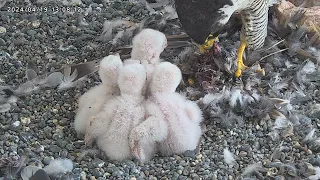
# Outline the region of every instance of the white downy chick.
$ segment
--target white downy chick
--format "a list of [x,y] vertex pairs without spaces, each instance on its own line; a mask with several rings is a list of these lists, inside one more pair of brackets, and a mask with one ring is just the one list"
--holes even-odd
[[124,66],[128,65],[129,64],[141,64],[145,67],[146,73],[146,82],[144,87],[143,88],[142,93],[143,95],[147,95],[147,90],[149,85],[152,78],[152,74],[154,70],[154,67],[157,66],[153,64],[141,63],[141,61],[132,59],[128,59],[124,61]]
[[149,87],[150,82],[152,78],[152,74],[154,70],[155,66],[156,66],[161,62],[160,59],[160,55],[164,50],[167,46],[167,40],[165,34],[159,31],[152,29],[147,29],[144,29],[133,38],[132,45],[131,59],[125,60],[124,62],[125,66],[127,64],[138,63],[143,64],[147,72],[147,82],[144,88],[143,89],[143,93],[147,95],[147,87]]
[[175,92],[182,78],[181,70],[176,66],[168,62],[163,62],[157,66],[153,74],[153,77],[149,87],[150,89],[151,95],[146,102],[147,119],[131,131],[130,137],[130,144],[134,156],[141,161],[146,161],[150,159],[152,155],[148,150],[157,143],[160,145],[158,147],[162,155],[180,154],[188,150],[194,150],[197,146],[202,133],[201,130],[200,123],[202,120],[202,114],[200,108],[194,103],[187,100],[181,95]]
[[131,58],[133,59],[140,60],[143,65],[145,63],[150,64],[156,64],[160,62],[160,55],[167,46],[167,40],[165,34],[159,31],[152,29],[147,28],[145,29],[144,29],[133,38],[132,43],[132,47]]
[[96,114],[102,110],[103,106],[107,100],[114,96],[119,95],[120,92],[117,83],[118,76],[119,70],[123,65],[119,55],[110,55],[104,58],[103,58],[100,64],[99,75],[102,82],[100,85],[94,87],[84,94],[79,98],[79,103],[77,113],[75,117],[75,129],[78,134],[85,134],[87,125],[90,117]]
[[104,110],[99,113],[92,122],[90,127],[88,129],[85,140],[89,142],[96,138],[99,149],[105,152],[106,156],[112,160],[124,160],[132,157],[129,145],[129,134],[131,130],[145,119],[145,99],[141,92],[146,80],[146,72],[144,68],[141,64],[131,64],[123,67],[119,73],[118,84],[120,91],[120,96],[115,97],[107,102],[104,107]]

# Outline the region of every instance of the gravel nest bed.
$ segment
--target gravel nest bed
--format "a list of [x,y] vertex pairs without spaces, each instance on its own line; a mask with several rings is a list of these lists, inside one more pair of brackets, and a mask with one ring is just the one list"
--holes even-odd
[[[109,161],[94,151],[86,148],[83,139],[78,138],[73,127],[74,118],[77,107],[77,99],[85,92],[93,86],[100,83],[99,77],[95,74],[89,77],[85,82],[74,88],[64,91],[59,91],[55,89],[43,91],[23,98],[18,101],[16,106],[6,113],[0,113],[0,153],[2,157],[19,156],[27,154],[29,158],[29,164],[35,164],[39,163],[43,166],[49,164],[52,158],[70,158],[74,163],[75,168],[71,174],[58,176],[56,179],[149,179],[242,179],[241,174],[247,166],[259,162],[263,164],[269,161],[270,157],[279,146],[279,142],[272,141],[267,135],[271,130],[272,124],[260,120],[246,121],[242,127],[224,127],[218,122],[205,119],[207,131],[201,140],[200,153],[196,154],[188,152],[182,155],[177,155],[170,157],[156,157],[151,161],[144,164],[129,160],[122,162]],[[50,7],[67,7],[60,2],[40,3],[38,7],[49,7],[48,12],[27,13],[23,12],[7,12],[7,7],[23,7],[27,4],[23,2],[8,2],[1,10],[0,21],[6,32],[0,34],[0,48],[2,55],[0,62],[0,79],[9,85],[16,85],[25,82],[25,67],[29,60],[34,61],[40,70],[39,74],[47,72],[57,66],[64,64],[77,63],[94,60],[98,60],[108,55],[107,44],[97,40],[102,30],[104,21],[124,17],[128,20],[139,21],[145,16],[149,14],[148,10],[142,5],[135,5],[127,1],[114,2],[108,6],[103,0],[83,0],[80,6],[83,12],[71,14],[64,12],[50,13]],[[287,148],[281,152],[282,162],[309,162],[316,166],[320,166],[320,157],[311,151],[303,148],[296,139],[287,138],[282,145]],[[264,177],[260,172],[255,172],[253,179],[303,179],[307,177],[289,176],[285,169],[281,173],[277,169],[272,176]],[[224,161],[223,151],[227,147],[236,157],[236,164],[230,168]],[[320,119],[314,118],[313,124],[317,130],[320,125]],[[84,17],[84,13],[90,5],[93,11]],[[10,54],[12,58],[5,58],[4,52]],[[276,163],[269,166],[277,167]]]

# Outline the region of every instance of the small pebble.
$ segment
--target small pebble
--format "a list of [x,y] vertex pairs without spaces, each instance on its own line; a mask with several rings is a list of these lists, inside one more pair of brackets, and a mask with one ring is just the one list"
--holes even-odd
[[0,34],[2,34],[6,33],[6,28],[1,26],[0,27]]

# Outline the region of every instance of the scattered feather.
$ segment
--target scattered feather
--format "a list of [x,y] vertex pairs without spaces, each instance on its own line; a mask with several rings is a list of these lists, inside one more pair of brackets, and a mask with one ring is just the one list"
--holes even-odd
[[44,87],[56,87],[62,83],[63,79],[63,74],[60,72],[53,72],[42,81],[41,80],[40,85],[42,85]]
[[34,80],[34,79],[38,78],[38,76],[36,72],[32,69],[27,69],[26,72],[26,76],[28,81]]
[[72,172],[73,168],[73,162],[71,160],[67,159],[54,159],[56,160],[52,160],[49,165],[43,168],[43,170],[47,172],[47,173],[51,175],[55,175],[61,173],[63,173]]
[[35,63],[33,61],[29,61],[27,64],[27,69],[31,69],[35,71],[36,75],[39,71],[38,68],[37,68]]
[[103,25],[103,29],[102,33],[98,39],[103,42],[105,43],[108,42],[114,38],[112,38],[113,34],[113,30],[116,28],[121,26],[125,24],[128,24],[128,21],[120,20],[116,20],[112,21],[106,20]]
[[242,174],[242,176],[250,175],[251,174],[264,168],[262,167],[261,163],[256,163],[254,164],[248,165],[244,170]]
[[72,73],[71,75],[71,67],[69,66],[64,68],[64,72],[63,76],[64,75],[61,83],[58,88],[58,89],[63,90],[61,89],[66,89],[74,86],[74,80],[77,78],[78,74],[78,72],[76,68]]
[[271,155],[270,158],[271,161],[275,160],[279,160],[281,155],[281,153],[283,149],[282,147],[283,141],[282,141],[276,149],[275,147],[275,149]]
[[11,105],[16,103],[18,99],[16,96],[15,91],[9,87],[5,86],[0,86],[0,112],[5,112],[10,110],[11,109]]
[[178,17],[176,10],[171,6],[165,6],[165,7],[162,11],[162,13],[166,14],[166,20],[170,20],[177,19]]
[[28,166],[24,168],[21,172],[21,178],[24,180],[30,180],[31,177],[39,170],[40,170],[40,168],[36,166]]
[[303,142],[307,142],[313,140],[315,133],[315,129],[312,129],[306,136],[303,140]]
[[317,67],[316,66],[312,61],[308,61],[303,67],[300,72],[304,74],[310,74],[315,72]]
[[231,91],[231,95],[230,100],[229,102],[231,107],[234,108],[239,102],[241,106],[243,105],[243,101],[241,91],[240,89],[236,89],[236,90]]
[[201,102],[205,105],[209,105],[211,103],[220,101],[223,97],[223,94],[218,94],[220,93],[214,94],[209,93],[207,94],[202,98],[201,97]]
[[28,95],[37,91],[41,88],[34,83],[36,82],[30,81],[26,81],[28,82],[24,83],[18,87],[15,91],[16,94],[20,96]]
[[315,167],[313,168],[315,172],[315,175],[309,176],[309,178],[308,176],[309,180],[319,180],[320,178],[320,167]]
[[223,152],[224,154],[224,161],[229,165],[234,165],[236,161],[233,154],[230,152],[228,148],[225,148]]
[[22,156],[17,159],[17,160],[10,158],[1,158],[0,161],[0,169],[5,169],[5,175],[4,179],[14,179],[18,176],[17,175],[21,170],[24,165],[25,167],[25,163],[26,157]]
[[276,118],[273,129],[284,129],[290,126],[292,126],[292,124],[286,117],[278,116],[280,117]]
[[157,12],[151,7],[150,7],[148,2],[145,2],[146,9],[148,10],[150,15],[157,14]]

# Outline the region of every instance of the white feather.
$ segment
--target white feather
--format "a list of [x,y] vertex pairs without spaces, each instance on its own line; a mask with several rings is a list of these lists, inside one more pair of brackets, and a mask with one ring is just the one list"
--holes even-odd
[[303,141],[305,141],[303,142],[309,141],[313,139],[315,134],[315,129],[312,129],[306,136]]
[[62,80],[58,88],[60,90],[66,89],[74,86],[75,82],[74,80],[75,80],[78,75],[78,72],[76,68],[72,73],[71,75],[71,67],[69,66],[70,67],[65,67],[64,70],[64,75]]
[[261,164],[260,163],[256,163],[254,164],[248,165],[244,170],[242,174],[242,176],[248,175],[252,173],[258,169],[258,168],[262,168]]
[[49,174],[55,174],[71,172],[73,169],[73,162],[71,160],[67,159],[54,159],[56,160],[52,160],[49,165],[43,168],[43,170],[47,172]]
[[210,93],[208,94],[207,94],[201,99],[203,104],[206,105],[207,105],[213,102],[217,102],[221,100],[223,96],[223,94],[216,93],[214,94]]
[[110,21],[106,20],[103,24],[103,29],[102,34],[99,39],[103,41],[107,41],[105,42],[112,40],[112,36],[113,32],[114,29],[123,25],[127,23],[128,23],[128,21],[120,20],[116,20]]
[[310,74],[315,72],[316,70],[316,66],[312,61],[308,61],[305,65],[301,70],[301,73],[306,74]]
[[260,100],[260,96],[255,90],[252,95],[255,99],[255,100],[259,101]]
[[168,20],[177,19],[178,17],[176,10],[171,6],[165,6],[164,11],[164,13],[168,13],[168,15],[166,19]]
[[285,117],[280,116],[276,118],[273,129],[283,129],[288,127],[292,125],[292,123]]
[[319,180],[320,178],[320,167],[315,167],[313,168],[315,171],[315,175],[309,176],[308,179],[313,180]]
[[239,101],[239,102],[242,107],[243,103],[241,91],[240,89],[237,89],[233,91],[232,90],[230,99],[229,103],[231,107],[235,107],[236,106],[238,101]]
[[272,84],[273,85],[269,84],[269,85],[272,89],[276,90],[280,90],[284,89],[288,87],[288,83],[286,82],[278,82],[280,83]]
[[235,163],[235,159],[233,154],[230,152],[228,148],[225,148],[223,152],[224,154],[224,161],[229,165],[233,165]]

